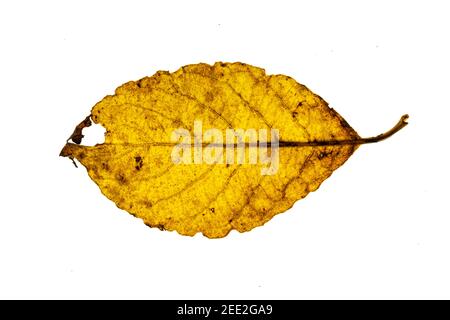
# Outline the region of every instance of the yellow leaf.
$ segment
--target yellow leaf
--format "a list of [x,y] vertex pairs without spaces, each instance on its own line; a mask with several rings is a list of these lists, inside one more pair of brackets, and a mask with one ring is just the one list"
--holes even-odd
[[[233,229],[243,232],[262,225],[275,215],[288,209],[297,201],[318,188],[331,173],[345,162],[360,144],[379,141],[391,135],[406,125],[406,115],[391,131],[377,137],[362,139],[324,100],[290,77],[282,75],[266,75],[263,69],[240,63],[217,63],[212,66],[205,64],[188,65],[173,73],[159,71],[154,76],[126,83],[115,90],[115,95],[107,96],[93,107],[90,116],[77,126],[71,137],[60,154],[77,160],[86,167],[89,175],[104,195],[116,203],[118,207],[143,220],[149,226],[167,230],[174,230],[184,235],[195,235],[198,231],[211,238],[224,237]],[[82,128],[91,125],[91,121],[106,128],[105,143],[93,146],[81,146]]]

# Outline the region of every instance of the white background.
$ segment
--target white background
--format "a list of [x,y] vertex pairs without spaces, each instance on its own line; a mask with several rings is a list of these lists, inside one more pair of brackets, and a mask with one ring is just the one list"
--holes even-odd
[[[2,1],[0,5],[1,202],[0,207],[0,298],[321,298],[450,298],[449,121],[449,9],[445,1],[229,1],[76,1]],[[394,125],[402,114],[410,113],[410,125],[384,143],[363,146],[315,192],[262,227],[244,234],[232,232],[225,239],[211,240],[198,235],[192,238],[149,228],[104,197],[82,167],[76,169],[68,159],[58,157],[59,152],[76,124],[88,114],[92,106],[122,83],[154,74],[158,70],[174,71],[185,64],[240,61],[265,68],[268,73],[290,75],[323,97],[364,137],[379,134]],[[93,129],[85,133],[92,139],[100,139],[101,133]]]

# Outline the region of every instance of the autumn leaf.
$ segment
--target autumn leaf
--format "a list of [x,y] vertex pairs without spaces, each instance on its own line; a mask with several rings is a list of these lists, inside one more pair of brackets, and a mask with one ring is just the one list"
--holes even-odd
[[[286,211],[297,201],[313,191],[353,154],[358,145],[379,141],[389,137],[407,124],[405,114],[394,128],[382,135],[371,138],[360,138],[347,122],[320,97],[286,75],[266,75],[263,69],[240,63],[217,63],[212,66],[205,64],[188,65],[173,73],[160,71],[151,77],[129,82],[117,88],[114,95],[107,96],[93,107],[90,115],[78,125],[61,152],[61,156],[77,160],[86,168],[89,175],[104,195],[116,203],[118,207],[143,220],[147,225],[191,236],[199,232],[210,238],[224,237],[233,229],[243,232],[264,224],[277,214]],[[106,128],[105,142],[94,146],[81,146],[83,128],[91,125],[91,121]]]

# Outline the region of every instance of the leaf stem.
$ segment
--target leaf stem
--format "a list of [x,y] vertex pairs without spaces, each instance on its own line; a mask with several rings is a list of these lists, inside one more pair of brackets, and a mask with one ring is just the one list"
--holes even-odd
[[290,147],[313,146],[323,146],[346,145],[358,145],[371,143],[375,143],[386,139],[390,137],[399,131],[407,125],[408,125],[407,119],[409,118],[409,115],[405,114],[400,119],[396,125],[386,132],[376,136],[372,137],[355,139],[339,140],[327,140],[321,141],[319,140],[306,142],[286,141],[280,141],[279,144],[280,147]]

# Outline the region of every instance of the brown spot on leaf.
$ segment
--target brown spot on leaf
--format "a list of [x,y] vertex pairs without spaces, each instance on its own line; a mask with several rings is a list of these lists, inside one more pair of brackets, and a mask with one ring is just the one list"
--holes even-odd
[[127,183],[127,180],[123,174],[124,173],[119,173],[116,175],[116,179],[119,183],[120,184],[124,185],[125,184]]
[[135,159],[135,164],[136,162],[135,168],[136,170],[140,170],[142,168],[143,164],[143,160],[141,156],[137,156],[133,159]]

